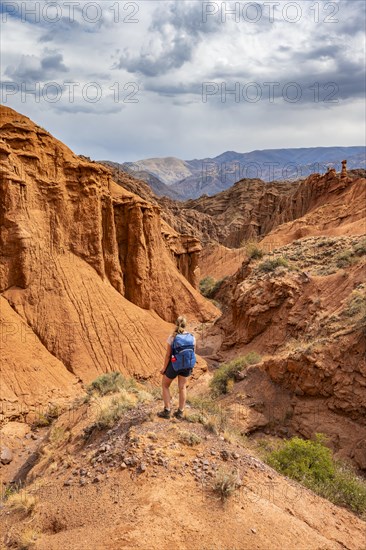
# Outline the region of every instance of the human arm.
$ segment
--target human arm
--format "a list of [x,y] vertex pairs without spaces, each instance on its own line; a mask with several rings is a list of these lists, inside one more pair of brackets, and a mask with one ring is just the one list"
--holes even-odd
[[163,375],[168,365],[171,358],[172,353],[172,349],[170,344],[167,344],[167,348],[166,353],[164,360],[164,366],[160,373],[161,374]]

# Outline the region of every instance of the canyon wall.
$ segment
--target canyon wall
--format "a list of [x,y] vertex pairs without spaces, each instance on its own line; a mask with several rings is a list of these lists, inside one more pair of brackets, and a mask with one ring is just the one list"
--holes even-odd
[[[366,313],[365,309],[366,295],[365,275],[366,269],[366,236],[357,234],[352,236],[319,236],[299,239],[257,259],[246,259],[236,274],[226,279],[214,298],[222,303],[223,314],[208,334],[208,340],[220,336],[218,356],[220,361],[231,359],[255,350],[262,358],[260,364],[252,369],[266,373],[267,377],[254,376],[238,392],[251,394],[252,400],[262,404],[256,419],[262,428],[281,434],[300,434],[310,438],[317,432],[325,433],[339,456],[354,460],[358,467],[366,470],[365,450],[366,430]],[[279,412],[274,415],[274,390],[278,397],[276,403]],[[336,223],[333,231],[339,231]],[[256,386],[250,384],[255,378]]]
[[[196,239],[190,239],[188,249],[181,246],[181,236],[162,222],[158,207],[125,190],[113,182],[110,169],[74,154],[64,145],[27,118],[6,107],[1,107],[0,145],[1,197],[0,215],[1,231],[0,291],[3,318],[1,343],[6,365],[2,370],[2,385],[7,388],[5,398],[29,402],[38,395],[43,386],[64,389],[64,395],[71,395],[81,382],[88,382],[103,372],[119,370],[127,374],[145,378],[158,375],[164,355],[166,338],[171,331],[171,323],[178,314],[186,314],[191,321],[213,319],[217,314],[216,308],[196,291],[188,281],[195,282],[195,271],[200,245]],[[17,359],[19,353],[36,357],[36,364],[30,363],[31,375]],[[12,339],[22,333],[19,350],[13,349]],[[42,380],[52,370],[54,382]],[[39,377],[39,388],[34,382]]]
[[[344,226],[348,218],[352,218],[352,223],[363,220],[365,213],[364,205],[359,201],[357,213],[352,195],[363,195],[365,170],[354,170],[343,176],[332,171],[323,175],[313,174],[306,179],[294,182],[276,182],[266,183],[260,180],[241,180],[228,189],[213,196],[204,195],[197,199],[180,202],[165,198],[157,199],[161,207],[164,219],[175,229],[182,228],[199,238],[205,245],[215,242],[229,248],[238,248],[249,240],[261,240],[270,233],[273,242],[286,244],[280,235],[273,230],[291,221],[298,232],[292,236],[292,240],[313,233],[304,227],[302,218],[311,212],[333,204],[338,210],[326,220],[331,229],[336,224]],[[350,211],[347,200],[342,209],[340,200],[348,196],[353,205]],[[354,230],[350,229],[347,234],[353,234]],[[323,223],[323,230],[327,225]]]

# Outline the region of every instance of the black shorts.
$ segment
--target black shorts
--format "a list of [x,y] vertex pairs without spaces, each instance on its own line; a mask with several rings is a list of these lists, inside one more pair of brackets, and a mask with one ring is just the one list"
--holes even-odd
[[164,373],[168,378],[172,380],[175,379],[179,374],[179,376],[188,377],[190,376],[192,372],[192,368],[187,369],[183,369],[178,372],[174,370],[174,369],[171,362],[170,361]]

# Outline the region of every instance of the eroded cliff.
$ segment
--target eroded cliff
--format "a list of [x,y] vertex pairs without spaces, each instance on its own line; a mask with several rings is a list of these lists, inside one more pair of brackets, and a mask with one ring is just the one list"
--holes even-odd
[[[218,314],[213,305],[204,299],[187,281],[194,281],[195,255],[201,247],[196,239],[192,239],[187,250],[179,246],[181,236],[161,221],[158,207],[123,189],[112,180],[111,171],[104,166],[77,156],[64,145],[27,118],[6,107],[1,107],[0,146],[1,174],[1,235],[0,290],[6,318],[2,329],[5,335],[1,344],[6,350],[7,366],[2,371],[2,381],[8,389],[5,398],[30,402],[32,396],[38,395],[43,383],[32,384],[16,358],[16,354],[42,356],[39,347],[43,346],[42,368],[33,367],[34,381],[52,369],[54,373],[54,388],[60,386],[68,396],[80,380],[87,382],[103,372],[116,370],[146,378],[156,374],[161,367],[167,334],[172,330],[169,324],[178,314],[184,313],[192,320],[212,319]],[[12,350],[11,332],[19,333],[27,326],[27,338],[18,340],[18,350]],[[14,314],[10,315],[4,300],[11,306]]]
[[[230,248],[240,248],[247,240],[261,240],[271,232],[271,241],[277,245],[308,235],[319,234],[321,230],[332,229],[337,225],[342,227],[341,231],[350,234],[355,233],[355,227],[344,229],[350,221],[354,224],[365,218],[365,204],[360,200],[356,209],[356,198],[364,195],[365,174],[363,170],[350,171],[342,176],[332,170],[323,175],[314,174],[303,180],[292,182],[276,182],[266,183],[260,180],[241,180],[228,189],[213,196],[204,195],[198,199],[181,202],[165,198],[157,199],[163,210],[164,219],[174,228],[182,228],[199,238],[206,245],[215,243]],[[324,219],[319,216],[316,223],[319,227],[306,228],[302,217],[315,211],[320,212]],[[292,223],[293,230],[292,235],[283,224]],[[281,226],[281,230],[277,233],[275,229]],[[326,219],[322,208],[326,208]],[[335,208],[332,216],[330,208]],[[287,241],[282,238],[287,233]]]
[[[266,429],[276,433],[297,433],[310,437],[318,431],[326,433],[335,449],[341,456],[354,459],[359,468],[366,469],[364,441],[366,437],[366,379],[365,304],[366,238],[361,236],[311,237],[297,240],[259,258],[246,259],[236,274],[226,279],[216,297],[224,306],[224,313],[207,335],[208,340],[220,334],[219,355],[220,360],[237,357],[251,351],[257,351],[262,357],[261,365],[250,368],[246,382],[241,382],[238,394],[251,394],[249,402],[257,401],[261,406],[252,405],[258,412],[248,430]],[[263,372],[261,376],[253,371]]]

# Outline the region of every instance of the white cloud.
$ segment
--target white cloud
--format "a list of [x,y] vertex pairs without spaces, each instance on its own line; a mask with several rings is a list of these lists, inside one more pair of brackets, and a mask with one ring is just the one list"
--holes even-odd
[[[31,117],[77,151],[91,156],[119,161],[170,155],[186,158],[212,156],[226,150],[246,150],[298,146],[357,145],[363,143],[364,129],[363,79],[364,49],[362,26],[365,22],[364,2],[344,0],[333,2],[291,2],[301,9],[300,21],[292,22],[297,12],[287,7],[291,3],[281,0],[274,13],[276,19],[271,23],[268,3],[259,2],[263,16],[255,23],[248,21],[255,16],[253,2],[240,2],[239,21],[230,16],[223,22],[221,10],[225,2],[140,1],[119,4],[119,14],[114,1],[99,1],[100,10],[81,11],[92,2],[80,1],[71,21],[63,1],[58,0],[60,11],[46,11],[49,19],[60,13],[60,21],[52,23],[41,17],[39,21],[8,15],[2,26],[2,81],[13,82],[19,86],[37,82],[41,87],[40,103],[31,95],[3,95],[3,102]],[[48,81],[58,81],[62,94],[57,103],[41,96]],[[214,82],[218,87],[216,93],[203,104],[201,94],[203,82]],[[290,103],[296,88],[287,87],[288,98],[284,98],[282,90],[293,81],[301,89],[301,101]],[[263,98],[255,103],[249,101],[254,88],[245,88],[250,82],[257,82]],[[221,82],[230,90],[240,87],[239,101],[230,93],[222,103]],[[279,83],[270,102],[267,82]],[[218,10],[204,20],[201,12]],[[73,103],[70,100],[70,83],[74,83]],[[332,92],[338,102],[325,102]],[[342,131],[334,133],[334,120]],[[332,81],[339,89],[326,88]],[[93,98],[99,93],[100,100],[93,104]]]

